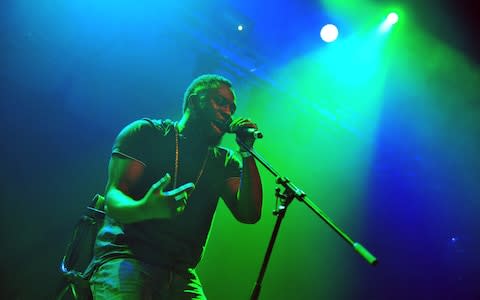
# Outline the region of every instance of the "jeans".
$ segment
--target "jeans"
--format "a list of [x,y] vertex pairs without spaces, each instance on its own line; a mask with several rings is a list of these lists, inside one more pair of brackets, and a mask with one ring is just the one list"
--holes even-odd
[[166,268],[162,268],[149,266],[137,260],[129,258],[118,258],[106,262],[97,269],[90,280],[90,286],[94,300],[174,300],[206,300],[202,287],[194,269],[171,270]]

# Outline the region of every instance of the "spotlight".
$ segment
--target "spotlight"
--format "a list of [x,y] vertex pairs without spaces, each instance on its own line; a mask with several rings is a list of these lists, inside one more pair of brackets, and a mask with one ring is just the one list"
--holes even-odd
[[386,32],[391,29],[392,26],[398,22],[399,18],[398,14],[394,12],[390,12],[380,26],[379,30],[381,31],[379,32]]
[[324,41],[328,43],[332,42],[336,40],[338,36],[338,30],[336,26],[332,24],[328,24],[324,26],[323,26],[320,32],[320,36],[322,39]]
[[396,24],[397,23],[399,18],[397,13],[393,12],[389,14],[386,19],[387,23],[391,24],[392,25]]
[[244,28],[243,25],[242,26],[241,24],[237,26],[237,30],[239,31],[243,31]]

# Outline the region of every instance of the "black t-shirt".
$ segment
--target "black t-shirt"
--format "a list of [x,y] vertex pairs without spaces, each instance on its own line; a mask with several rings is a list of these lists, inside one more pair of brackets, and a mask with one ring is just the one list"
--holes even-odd
[[[182,213],[172,219],[157,219],[128,224],[121,224],[107,216],[104,225],[98,233],[95,249],[95,263],[100,263],[110,258],[119,257],[133,257],[150,264],[155,265],[193,267],[197,265],[201,257],[208,235],[219,197],[220,188],[224,181],[232,177],[240,177],[241,163],[231,150],[220,147],[211,147],[208,151],[193,149],[187,138],[179,135],[179,165],[177,186],[190,182],[195,183],[206,155],[208,156],[205,167],[195,189],[188,199],[186,208]],[[175,168],[175,158],[176,140],[173,122],[144,119],[133,122],[125,127],[117,137],[112,150],[112,155],[119,155],[139,161],[145,166],[144,172],[138,183],[132,188],[130,196],[134,199],[139,199],[143,197],[150,187],[168,172],[173,178],[166,190],[171,190],[172,186]]]

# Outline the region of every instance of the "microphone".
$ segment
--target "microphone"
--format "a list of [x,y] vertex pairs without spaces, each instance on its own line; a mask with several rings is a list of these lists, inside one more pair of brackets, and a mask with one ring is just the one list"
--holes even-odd
[[225,121],[224,125],[229,133],[233,133],[237,134],[241,136],[247,136],[252,137],[255,139],[259,139],[263,138],[263,133],[257,129],[248,127],[241,127],[234,129],[231,127],[232,120],[230,117],[229,119]]
[[241,127],[235,130],[232,130],[229,126],[229,132],[231,133],[235,133],[241,136],[250,136],[254,138],[255,139],[259,139],[263,138],[263,136],[262,132],[257,129],[253,128],[245,127]]

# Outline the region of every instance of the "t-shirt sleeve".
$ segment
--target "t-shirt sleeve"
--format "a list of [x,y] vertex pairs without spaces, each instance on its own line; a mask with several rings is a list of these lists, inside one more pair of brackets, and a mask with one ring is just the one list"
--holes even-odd
[[241,175],[242,165],[241,161],[237,155],[235,155],[235,152],[229,149],[226,151],[225,162],[225,179],[231,178],[234,177],[240,177]]
[[154,127],[148,122],[144,120],[138,120],[131,123],[122,129],[116,138],[112,150],[112,155],[118,155],[135,160],[145,165],[147,165],[149,161],[149,154],[148,152],[149,146],[155,131]]

